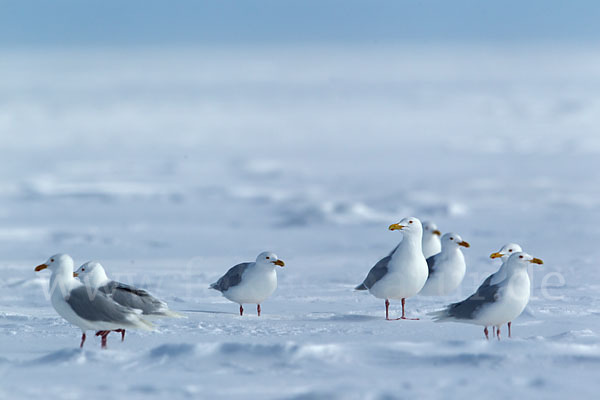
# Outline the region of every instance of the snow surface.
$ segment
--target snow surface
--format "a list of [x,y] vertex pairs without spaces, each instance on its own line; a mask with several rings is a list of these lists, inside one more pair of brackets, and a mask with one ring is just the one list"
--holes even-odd
[[[230,48],[226,49],[7,51],[0,64],[0,149],[0,398],[229,398],[284,399],[502,398],[521,394],[529,398],[596,397],[600,367],[600,273],[598,267],[600,227],[600,56],[584,49],[471,48],[306,48]],[[115,333],[109,337],[109,350],[101,351],[98,338],[89,338],[83,350],[78,349],[80,331],[57,316],[46,297],[48,273],[34,273],[33,268],[56,252],[69,252],[79,264],[92,259],[102,262],[112,278],[147,289],[189,318],[157,321],[157,332],[129,332],[123,344]],[[456,231],[473,246],[465,251],[467,274],[459,292],[447,298],[412,298],[407,301],[408,314],[422,320],[385,322],[383,302],[352,288],[363,280],[368,270],[397,244],[401,235],[386,228],[408,214],[435,221],[442,231]],[[507,242],[515,242],[546,263],[531,270],[533,291],[529,307],[513,324],[514,339],[486,342],[479,326],[431,323],[426,313],[467,295],[500,265],[487,257]],[[279,273],[279,289],[263,305],[263,316],[257,319],[253,305],[241,319],[236,306],[206,287],[235,263],[252,260],[263,250],[275,251],[287,264]],[[399,304],[392,302],[392,315],[400,313]]]

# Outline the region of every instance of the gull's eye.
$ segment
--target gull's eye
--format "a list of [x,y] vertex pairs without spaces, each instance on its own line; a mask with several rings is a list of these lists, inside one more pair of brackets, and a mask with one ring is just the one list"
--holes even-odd
[[524,258],[523,255],[520,255],[519,258],[523,259]]
[[452,238],[451,236],[450,240],[454,240],[453,236]]
[[49,261],[54,262],[54,259],[53,258]]
[[83,271],[81,272],[85,271],[85,269],[84,267],[81,271]]
[[267,255],[266,259],[270,259],[269,255],[268,257]]
[[411,224],[414,222],[412,220],[408,222]]
[[509,252],[512,252],[514,250],[510,249],[509,248]]

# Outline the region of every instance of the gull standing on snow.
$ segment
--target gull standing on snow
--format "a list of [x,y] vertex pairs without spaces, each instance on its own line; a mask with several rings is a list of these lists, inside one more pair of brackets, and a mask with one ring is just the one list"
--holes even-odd
[[[482,283],[478,289],[479,290],[487,286],[499,283],[506,278],[506,263],[508,259],[512,253],[522,252],[522,249],[520,245],[513,243],[508,243],[501,248],[500,251],[491,254],[490,258],[494,259],[497,258],[501,258],[502,264],[498,271],[491,275]],[[507,322],[508,330],[508,337],[511,337],[511,321]]]
[[257,315],[261,316],[261,308],[260,304],[272,294],[277,289],[277,279],[276,266],[284,267],[284,262],[279,259],[277,255],[271,252],[262,252],[257,257],[255,262],[250,262],[238,264],[233,267],[215,283],[211,284],[209,288],[220,291],[227,299],[240,305],[240,316],[243,316],[243,304],[257,304]]
[[427,279],[428,273],[427,263],[423,255],[422,246],[422,225],[418,218],[411,217],[402,219],[399,223],[390,225],[389,230],[401,230],[404,238],[392,253],[379,261],[369,272],[363,283],[357,286],[354,290],[367,290],[377,298],[385,299],[386,315],[386,320],[390,320],[389,315],[389,299],[401,299],[402,309],[402,315],[399,319],[407,319],[405,315],[405,299],[415,295],[422,289]]
[[425,285],[419,294],[427,296],[444,296],[453,292],[461,283],[465,275],[466,269],[466,265],[464,257],[460,249],[460,245],[467,248],[471,246],[457,234],[453,233],[447,233],[442,236],[442,248],[441,252],[426,259],[429,270],[429,274]]
[[440,252],[442,248],[440,240],[441,233],[438,229],[437,225],[430,221],[424,221],[423,224],[423,237],[422,242],[423,254],[426,259]]
[[[78,268],[72,275],[76,277],[86,286],[91,288],[93,293],[97,291],[101,292],[109,297],[120,305],[141,311],[143,317],[149,320],[170,317],[181,317],[183,316],[168,309],[167,304],[153,296],[145,290],[111,280],[107,276],[103,267],[99,262],[93,261],[89,261]],[[125,336],[125,329],[120,329],[116,331],[121,333],[122,342]]]
[[44,264],[39,265],[35,268],[36,272],[46,269],[51,271],[49,286],[52,305],[61,317],[80,328],[82,332],[80,347],[82,347],[86,339],[86,330],[102,331],[102,348],[106,348],[106,337],[110,331],[127,328],[134,328],[146,330],[153,330],[152,325],[141,318],[136,310],[122,306],[100,291],[94,294],[89,291],[87,287],[73,277],[74,261],[68,254],[56,254],[48,259]]
[[543,264],[542,260],[533,257],[526,253],[518,252],[512,254],[506,262],[506,277],[503,281],[482,288],[468,298],[460,302],[449,305],[443,310],[431,313],[436,322],[453,321],[474,324],[484,326],[484,335],[489,339],[487,326],[497,327],[496,334],[500,341],[500,326],[512,320],[520,315],[528,303],[530,295],[530,281],[527,268],[530,263],[537,264]]

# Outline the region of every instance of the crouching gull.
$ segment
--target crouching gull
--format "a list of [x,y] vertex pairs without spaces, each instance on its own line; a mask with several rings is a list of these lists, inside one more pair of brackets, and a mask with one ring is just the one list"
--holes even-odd
[[403,234],[403,239],[392,253],[379,261],[369,272],[363,283],[357,286],[354,290],[367,290],[377,298],[385,299],[386,315],[386,320],[390,320],[389,315],[389,299],[401,299],[402,309],[402,316],[396,319],[407,319],[405,315],[405,299],[415,295],[423,288],[428,276],[428,267],[422,251],[422,225],[418,218],[411,217],[402,219],[399,223],[390,225],[389,230],[400,230]]
[[523,252],[516,252],[511,255],[505,264],[506,278],[498,283],[480,288],[477,292],[461,302],[452,304],[440,311],[430,313],[436,322],[453,321],[474,324],[484,326],[484,335],[489,339],[487,326],[497,327],[496,334],[500,341],[500,326],[520,315],[528,303],[530,295],[530,281],[527,270],[528,264],[543,264],[542,260]]
[[220,291],[227,299],[240,305],[239,311],[241,317],[243,314],[243,304],[257,304],[257,315],[261,316],[261,308],[260,304],[272,294],[277,289],[277,279],[276,266],[284,267],[284,262],[279,259],[277,255],[271,252],[262,252],[257,257],[255,262],[250,262],[238,264],[229,269],[217,282],[211,284],[209,288]]
[[447,233],[441,238],[442,248],[441,252],[426,259],[429,270],[427,281],[419,294],[427,296],[444,296],[453,292],[461,283],[465,275],[466,269],[466,265],[464,257],[460,249],[461,245],[467,248],[471,246],[457,234],[453,233]]
[[440,252],[442,248],[440,240],[441,233],[438,229],[437,225],[430,221],[424,221],[423,224],[423,235],[422,242],[423,254],[426,259]]
[[[107,295],[113,300],[123,306],[141,311],[143,317],[149,320],[170,317],[183,317],[182,315],[170,310],[165,302],[158,299],[145,290],[114,281],[108,278],[102,265],[96,261],[89,261],[79,267],[72,275],[76,277],[86,286],[92,289],[89,291],[93,293],[99,291]],[[125,329],[119,329],[122,341],[125,339]],[[101,335],[103,332],[97,334]]]
[[57,254],[52,256],[44,263],[35,268],[36,272],[46,269],[52,271],[49,283],[49,288],[51,303],[59,315],[69,322],[79,327],[82,332],[80,347],[83,347],[86,337],[86,330],[92,330],[102,332],[96,336],[102,336],[102,348],[106,348],[106,337],[110,331],[115,330],[129,328],[152,330],[153,326],[148,322],[141,318],[138,311],[118,304],[105,294],[101,292],[92,293],[89,289],[73,277],[74,261],[68,254]]
[[[482,284],[478,290],[484,287],[492,284],[496,284],[500,282],[506,278],[506,262],[512,253],[519,252],[523,251],[520,245],[513,243],[508,243],[502,247],[499,251],[491,254],[490,258],[494,259],[497,258],[501,258],[502,264],[498,271],[488,277]],[[510,320],[507,324],[508,328],[508,336],[511,337],[511,326],[512,324]],[[494,334],[494,329],[492,329],[492,330]]]

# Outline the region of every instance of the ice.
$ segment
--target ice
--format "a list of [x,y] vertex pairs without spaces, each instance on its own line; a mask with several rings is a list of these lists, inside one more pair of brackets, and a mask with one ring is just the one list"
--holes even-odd
[[[0,65],[0,145],[2,157],[0,184],[0,398],[212,398],[301,399],[504,398],[512,396],[555,398],[596,396],[600,358],[600,308],[597,240],[600,236],[599,115],[600,57],[584,47],[522,48],[499,45],[489,52],[479,47],[382,47],[252,47],[113,50],[109,49],[7,50]],[[57,251],[70,253],[79,265],[88,260],[100,260],[112,278],[147,289],[188,318],[156,321],[156,332],[128,332],[124,343],[113,333],[104,352],[90,331],[84,349],[78,349],[80,332],[56,315],[47,298],[48,275],[32,269]],[[456,231],[473,246],[465,254],[468,272],[458,292],[446,298],[410,298],[406,310],[421,321],[384,321],[384,302],[353,290],[372,266],[395,246],[402,236],[386,227],[408,215],[434,220],[443,232]],[[527,252],[544,260],[544,266],[531,270],[533,296],[526,311],[513,324],[513,339],[485,341],[480,326],[432,323],[425,314],[470,294],[499,265],[488,256],[507,242],[520,243]],[[264,304],[261,318],[250,304],[240,319],[236,306],[207,288],[234,263],[251,260],[264,249],[276,252],[287,264],[279,273],[279,289]],[[391,315],[400,313],[400,302],[392,302]]]

